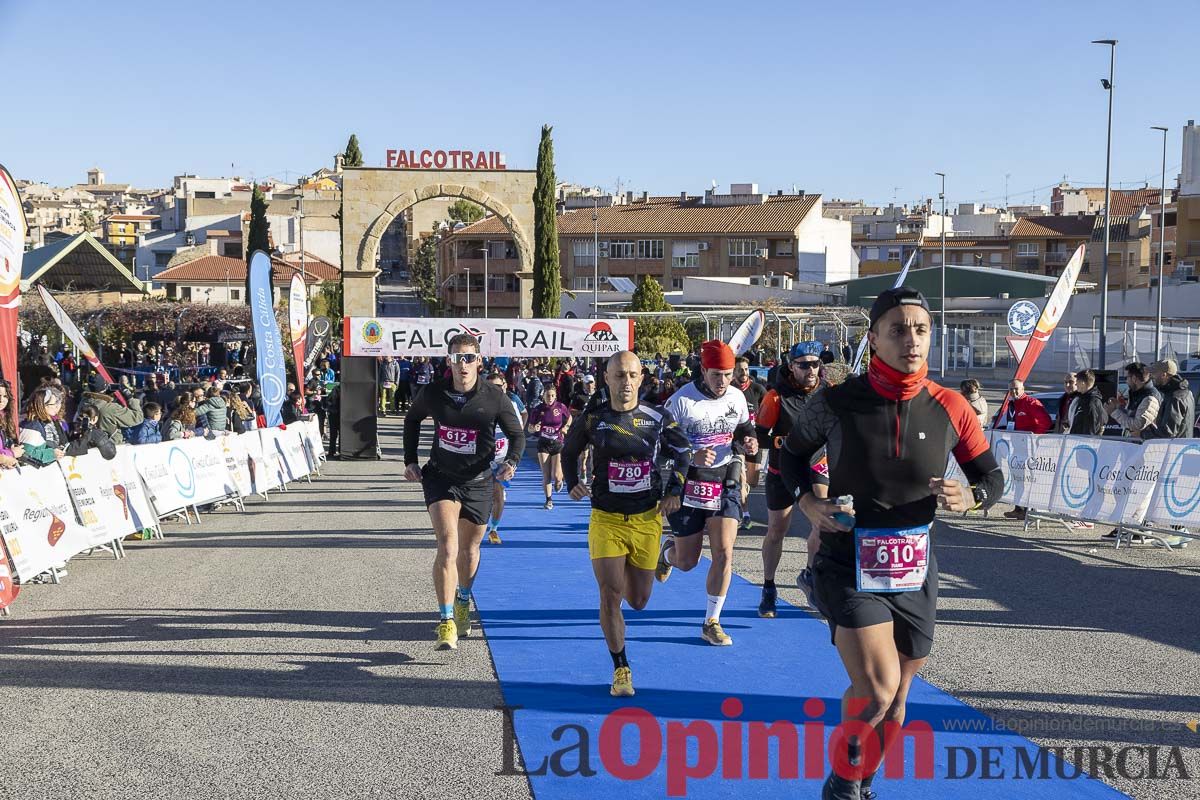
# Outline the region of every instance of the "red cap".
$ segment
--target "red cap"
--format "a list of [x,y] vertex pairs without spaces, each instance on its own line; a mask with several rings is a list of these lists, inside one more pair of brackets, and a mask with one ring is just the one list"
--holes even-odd
[[719,340],[711,340],[701,344],[701,365],[703,369],[732,370],[735,365],[735,356],[729,345]]

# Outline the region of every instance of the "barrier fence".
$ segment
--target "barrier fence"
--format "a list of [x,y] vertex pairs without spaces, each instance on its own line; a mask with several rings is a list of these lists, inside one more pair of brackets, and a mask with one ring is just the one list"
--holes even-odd
[[206,438],[194,438],[147,445],[119,446],[115,459],[105,460],[99,452],[64,459],[42,468],[28,466],[0,471],[0,530],[17,576],[23,585],[47,571],[57,583],[56,566],[81,553],[103,547],[119,559],[123,554],[121,539],[151,529],[161,538],[160,519],[181,514],[190,524],[193,513],[198,523],[200,506],[229,501],[241,508],[244,497],[286,488],[288,483],[318,475],[325,453],[317,420],[312,419],[278,427]]
[[1127,531],[1142,531],[1170,536],[1198,537],[1182,528],[1200,527],[1200,439],[1149,440],[1143,443],[1084,436],[1027,433],[995,430],[987,432],[994,452],[1004,474],[1003,502],[1062,518],[1117,526]]

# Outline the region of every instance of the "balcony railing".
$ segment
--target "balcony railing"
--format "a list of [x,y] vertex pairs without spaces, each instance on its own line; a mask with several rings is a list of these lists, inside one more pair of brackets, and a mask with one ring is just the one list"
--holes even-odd
[[1045,261],[1046,265],[1061,265],[1066,264],[1069,258],[1069,254],[1064,251],[1047,251],[1045,254]]
[[1040,259],[1035,256],[1017,256],[1015,264],[1018,269],[1029,270],[1035,270],[1040,269]]

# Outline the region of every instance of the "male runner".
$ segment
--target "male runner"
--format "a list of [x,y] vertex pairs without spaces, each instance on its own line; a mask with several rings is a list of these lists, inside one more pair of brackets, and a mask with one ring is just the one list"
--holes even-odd
[[664,538],[656,568],[656,578],[661,582],[667,580],[673,566],[688,572],[698,564],[705,532],[709,539],[711,563],[706,581],[707,601],[701,636],[712,645],[727,646],[733,642],[720,625],[720,616],[731,579],[733,550],[741,513],[743,455],[756,455],[758,446],[744,396],[731,384],[735,362],[733,351],[723,341],[711,340],[701,346],[701,376],[678,390],[667,401],[666,408],[682,429],[689,440],[693,454],[685,482],[681,508],[668,518],[675,535]]
[[[749,358],[740,355],[735,361],[735,367],[732,385],[742,392],[746,400],[751,423],[755,423],[760,405],[766,394],[765,387],[752,377],[749,370]],[[741,529],[750,530],[753,524],[749,511],[744,508],[750,491],[758,486],[762,453],[746,460],[742,495],[743,507]]]
[[[816,393],[799,409],[781,455],[784,484],[800,492],[800,509],[823,534],[813,567],[817,604],[829,622],[833,639],[851,682],[843,698],[842,716],[875,727],[876,736],[863,743],[855,737],[830,743],[834,769],[823,787],[822,800],[858,800],[875,796],[869,787],[884,753],[899,733],[910,683],[930,653],[934,631],[938,575],[930,532],[938,507],[955,512],[992,505],[1002,492],[1002,475],[968,403],[959,393],[930,382],[926,376],[932,321],[923,295],[906,286],[881,292],[870,310],[868,340],[873,352],[868,373]],[[853,496],[853,505],[815,497],[811,461],[823,446],[827,448],[831,497]],[[948,454],[953,453],[973,487],[944,477]]]
[[[775,583],[776,572],[782,553],[784,539],[791,525],[795,496],[785,485],[780,473],[780,453],[784,442],[793,425],[798,410],[821,385],[819,355],[823,348],[819,341],[797,342],[790,350],[787,371],[780,371],[778,383],[766,395],[760,406],[756,427],[760,447],[769,449],[765,492],[768,511],[768,526],[762,547],[764,582],[758,612],[760,617],[772,618],[776,616],[777,589]],[[820,541],[818,528],[812,527],[808,541],[808,563],[797,582],[812,604],[812,582],[810,569]],[[819,498],[827,497],[828,481],[822,463],[819,468],[814,465],[813,492]]]
[[[563,469],[571,499],[578,500],[591,496],[592,508],[588,537],[589,553],[600,592],[600,623],[615,668],[610,693],[614,696],[634,695],[630,666],[625,653],[625,626],[621,606],[622,598],[636,611],[644,608],[650,596],[662,524],[659,514],[667,515],[679,509],[685,469],[690,457],[687,438],[665,409],[638,401],[642,377],[640,361],[634,353],[625,351],[610,357],[607,366],[608,401],[589,403],[572,426],[563,451]],[[589,445],[593,448],[595,465],[591,488],[581,482],[577,459]],[[660,456],[675,461],[665,491],[658,463]]]
[[[405,479],[421,483],[438,545],[432,575],[441,618],[437,630],[437,649],[456,649],[458,638],[470,635],[470,590],[478,568],[480,545],[492,504],[492,462],[495,451],[494,429],[499,426],[509,443],[504,465],[495,474],[495,480],[506,481],[512,477],[523,453],[525,440],[523,428],[512,404],[503,391],[478,378],[482,363],[477,339],[464,332],[449,339],[449,381],[438,379],[425,386],[413,399],[404,424]],[[418,450],[422,422],[429,417],[435,421],[434,438],[428,462],[423,469],[418,466]]]
[[[493,488],[492,513],[487,522],[487,539],[490,544],[501,544],[502,540],[499,533],[499,524],[504,510],[506,499],[506,490],[509,484],[507,480],[502,481],[493,477]],[[493,371],[488,376],[487,381],[504,392],[511,401],[524,429],[527,419],[527,413],[524,405],[519,396],[507,389],[507,382],[503,373],[498,371]],[[493,476],[505,467],[509,442],[498,425],[495,430],[496,450],[492,466]]]

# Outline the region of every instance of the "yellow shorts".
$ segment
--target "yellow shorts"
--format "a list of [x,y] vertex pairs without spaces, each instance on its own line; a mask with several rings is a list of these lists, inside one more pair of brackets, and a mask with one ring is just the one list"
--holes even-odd
[[634,567],[649,570],[656,568],[663,529],[661,516],[656,508],[641,514],[626,515],[593,509],[589,525],[588,540],[589,555],[591,559],[615,557],[625,557]]

